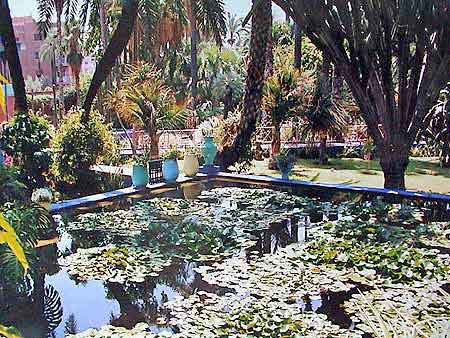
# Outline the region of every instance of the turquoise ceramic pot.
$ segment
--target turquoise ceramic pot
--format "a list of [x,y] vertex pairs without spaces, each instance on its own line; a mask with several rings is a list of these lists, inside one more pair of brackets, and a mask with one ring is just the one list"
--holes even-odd
[[147,168],[144,166],[135,164],[133,167],[132,176],[132,180],[133,186],[138,187],[142,187],[147,185],[149,181],[149,178]]
[[205,166],[211,166],[215,163],[214,162],[217,152],[217,147],[214,142],[213,137],[206,137],[202,148],[202,152],[205,164]]
[[165,160],[162,167],[163,175],[164,178],[167,183],[175,183],[179,175],[179,169],[178,164],[176,160]]

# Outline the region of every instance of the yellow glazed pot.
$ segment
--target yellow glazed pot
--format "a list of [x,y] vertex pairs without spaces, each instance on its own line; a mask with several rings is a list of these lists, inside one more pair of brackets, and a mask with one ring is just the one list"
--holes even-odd
[[191,177],[195,176],[198,173],[199,169],[199,163],[197,157],[194,155],[185,155],[184,160],[183,170],[186,176]]

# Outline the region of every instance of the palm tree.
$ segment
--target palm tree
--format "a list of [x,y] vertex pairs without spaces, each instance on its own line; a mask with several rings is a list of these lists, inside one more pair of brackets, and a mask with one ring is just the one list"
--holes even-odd
[[227,16],[226,27],[227,35],[227,43],[232,47],[234,47],[238,42],[241,38],[241,33],[245,30],[242,26],[242,18],[238,18],[235,14],[228,13]]
[[327,143],[328,137],[336,137],[341,135],[343,130],[347,124],[347,114],[340,102],[335,101],[331,93],[330,73],[330,60],[324,53],[323,58],[323,64],[321,73],[317,80],[316,91],[310,106],[302,115],[302,123],[300,131],[300,137],[313,145],[319,138],[319,163],[323,165],[328,163],[327,150]]
[[363,118],[380,155],[380,164],[384,173],[385,182],[384,187],[392,189],[405,189],[405,173],[409,163],[409,152],[419,133],[427,129],[430,121],[429,113],[437,102],[440,92],[446,85],[450,79],[448,68],[450,61],[450,21],[448,1],[440,0],[376,1],[352,0],[349,8],[349,1],[303,0],[274,0],[281,8],[289,14],[318,49],[327,52],[343,77],[360,109]]
[[79,106],[80,102],[80,75],[83,57],[82,53],[79,51],[80,39],[80,30],[76,23],[68,29],[69,33],[68,40],[69,51],[67,55],[67,61],[71,69],[72,75],[74,79],[75,83],[76,93],[76,105]]
[[3,42],[5,50],[5,57],[10,71],[15,97],[15,111],[28,113],[28,105],[26,95],[26,88],[21,65],[17,48],[16,39],[12,22],[8,1],[6,0],[0,0],[0,34],[3,38]]
[[191,34],[191,91],[193,99],[193,104],[195,108],[197,93],[198,69],[197,56],[198,52],[199,34],[200,32],[206,35],[212,35],[218,45],[222,45],[222,39],[226,32],[226,23],[224,5],[223,0],[189,0],[187,5]]
[[139,63],[132,65],[127,65],[123,83],[121,88],[112,95],[109,99],[110,108],[116,111],[125,122],[145,128],[150,138],[151,144],[151,154],[152,158],[159,158],[159,141],[161,133],[164,129],[173,129],[183,127],[188,116],[188,112],[185,106],[176,104],[175,93],[165,85],[160,71],[153,66],[147,63]]
[[66,20],[74,20],[77,12],[78,0],[37,0],[39,19],[39,29],[41,34],[46,37],[52,25],[51,20],[53,15],[56,14],[56,27],[57,35],[56,56],[57,76],[58,98],[60,116],[64,110],[64,92],[63,83],[64,63],[63,38],[62,21],[63,11]]
[[102,84],[110,73],[115,64],[117,59],[123,51],[129,41],[136,20],[138,8],[138,4],[137,0],[122,0],[122,10],[119,22],[108,46],[102,58],[97,65],[95,72],[82,107],[84,111],[82,122],[87,122],[92,105],[93,102]]
[[238,132],[231,146],[225,148],[218,154],[217,159],[225,169],[237,162],[246,149],[249,145],[252,135],[256,128],[256,122],[261,109],[261,104],[265,79],[266,54],[266,48],[270,32],[270,22],[272,14],[270,10],[271,4],[271,0],[254,0],[252,10],[252,23],[250,49],[244,100],[244,108],[242,113]]
[[281,144],[281,126],[284,121],[291,116],[299,112],[302,105],[303,105],[311,91],[308,84],[312,84],[312,78],[306,71],[307,76],[301,76],[299,72],[291,67],[286,67],[268,79],[265,90],[265,94],[263,100],[263,110],[270,114],[272,122],[272,134],[271,159],[269,162],[269,169],[276,169],[276,164],[275,157],[280,154]]

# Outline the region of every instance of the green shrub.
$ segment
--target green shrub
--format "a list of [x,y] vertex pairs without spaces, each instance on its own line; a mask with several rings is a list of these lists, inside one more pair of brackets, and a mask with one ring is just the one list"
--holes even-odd
[[47,185],[47,177],[51,163],[51,154],[49,149],[50,139],[50,125],[45,119],[31,112],[28,114],[24,112],[18,112],[12,121],[4,126],[4,130],[0,138],[0,148],[13,158],[13,164],[19,168],[19,180],[27,184],[28,188],[42,187]]
[[25,201],[27,198],[27,187],[22,183],[18,181],[18,170],[14,167],[8,168],[4,166],[0,165],[0,205],[3,205],[8,202],[12,202]]
[[57,131],[52,144],[52,148],[54,153],[54,162],[52,168],[52,172],[58,180],[68,183],[78,183],[79,180],[85,177],[91,166],[101,163],[111,163],[117,158],[118,146],[111,131],[110,126],[104,123],[103,118],[97,113],[91,112],[88,124],[81,123],[81,111],[76,111],[67,116]]

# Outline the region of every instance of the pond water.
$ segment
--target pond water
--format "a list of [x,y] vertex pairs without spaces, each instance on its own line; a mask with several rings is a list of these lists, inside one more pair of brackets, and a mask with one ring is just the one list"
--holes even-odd
[[[236,289],[206,281],[198,271],[199,266],[214,266],[217,262],[232,256],[240,258],[248,262],[266,254],[275,254],[287,245],[298,242],[307,242],[317,222],[323,223],[323,219],[332,221],[345,217],[338,208],[339,204],[353,200],[362,203],[373,198],[361,195],[324,192],[296,191],[286,188],[292,196],[300,194],[309,198],[318,198],[323,202],[331,202],[317,209],[310,207],[294,213],[288,199],[284,207],[279,199],[273,202],[279,206],[279,214],[273,213],[273,219],[265,219],[269,213],[265,210],[257,210],[251,201],[225,193],[217,197],[215,193],[204,193],[219,187],[242,187],[256,189],[260,187],[225,182],[205,182],[185,185],[146,196],[118,200],[75,210],[55,217],[60,224],[61,232],[59,242],[39,248],[42,276],[34,283],[44,283],[44,309],[30,305],[30,299],[24,299],[13,305],[1,315],[3,323],[17,326],[25,336],[31,338],[60,337],[85,331],[90,328],[100,328],[106,324],[131,329],[137,324],[143,322],[150,324],[148,330],[155,333],[163,331],[177,332],[177,325],[172,325],[170,311],[164,304],[182,297],[186,298],[201,291],[218,295],[236,294]],[[142,229],[134,229],[130,222],[130,231],[120,232],[124,225],[120,223],[130,221],[125,216],[115,219],[108,218],[107,214],[98,214],[100,218],[87,219],[86,223],[76,224],[82,214],[131,209],[147,198],[155,198],[162,201],[157,207],[165,211],[149,221],[157,224],[159,220],[173,224],[183,223],[191,213],[205,217],[201,210],[204,205],[215,205],[208,212],[218,214],[207,216],[212,225],[217,220],[238,224],[244,231],[233,235],[246,238],[242,243],[216,243],[222,250],[219,258],[212,258],[211,252],[205,252],[200,243],[196,242],[198,255],[193,254],[191,248],[177,253],[178,247],[166,246],[156,253],[153,259],[162,261],[154,271],[138,282],[131,282],[127,279],[101,277],[99,281],[83,277],[83,270],[75,271],[66,260],[88,249],[114,245],[105,255],[121,255],[115,248],[121,245],[142,248],[152,241],[153,232]],[[370,286],[358,285],[347,290],[331,291],[325,288],[317,295],[304,295],[296,300],[297,306],[304,312],[313,312],[325,314],[330,322],[342,328],[354,328],[354,323],[350,315],[343,310],[342,304],[350,299],[354,293],[374,289]],[[432,220],[444,221],[450,219],[448,207],[423,203],[417,206],[424,211],[425,223]],[[180,199],[189,201],[188,207],[177,205],[181,210],[172,207],[170,201]],[[260,224],[242,226],[246,216]],[[93,272],[102,276],[104,267],[96,265]],[[166,250],[171,253],[171,260],[166,262]],[[126,252],[124,260],[135,259]],[[143,218],[152,211],[144,209]],[[185,237],[177,237],[177,241],[186,241]],[[152,261],[152,256],[147,256],[146,261]],[[188,208],[197,208],[197,213]],[[90,251],[86,257],[93,257]],[[205,236],[205,241],[213,240]],[[232,217],[244,217],[239,220]],[[117,224],[104,225],[113,222]]]

